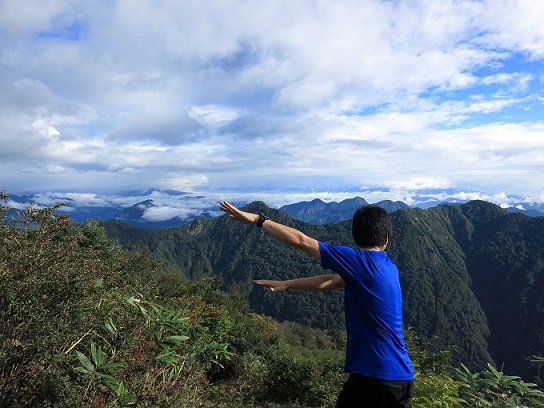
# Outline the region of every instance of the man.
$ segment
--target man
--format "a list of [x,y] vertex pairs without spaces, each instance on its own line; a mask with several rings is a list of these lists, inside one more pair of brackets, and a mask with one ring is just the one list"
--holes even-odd
[[244,212],[224,200],[219,207],[233,220],[246,224],[253,223],[276,239],[304,252],[320,261],[323,268],[335,273],[284,281],[266,280],[254,280],[255,285],[267,287],[273,292],[294,289],[310,291],[326,291],[345,287],[345,308],[347,339],[345,370],[349,375],[336,404],[336,408],[359,407],[378,408],[408,407],[413,391],[413,370],[402,335],[402,298],[397,267],[385,252],[392,229],[390,217],[385,210],[376,206],[364,206],[355,212],[352,223],[352,233],[357,248],[331,245],[317,240],[295,229],[270,220],[267,215]]

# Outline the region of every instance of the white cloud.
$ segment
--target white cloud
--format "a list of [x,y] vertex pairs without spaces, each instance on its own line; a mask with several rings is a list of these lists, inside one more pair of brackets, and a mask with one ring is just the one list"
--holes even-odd
[[39,119],[32,123],[32,127],[34,128],[43,136],[50,139],[60,136],[60,132],[54,127],[46,123],[43,120]]
[[63,166],[52,164],[50,164],[45,166],[44,171],[49,174],[62,174],[66,170]]
[[520,52],[527,53],[534,59],[541,59],[544,55],[544,46],[542,42],[544,35],[544,28],[541,22],[544,17],[544,4],[527,0],[506,0],[498,2],[488,2],[487,6],[489,6],[486,12],[481,16],[482,26],[488,29],[478,40],[490,47],[499,47],[505,49],[513,49]]
[[57,192],[53,193],[43,193],[35,194],[33,198],[35,200],[41,204],[46,205],[50,205],[57,204],[61,202],[66,202],[66,200],[73,201],[74,205],[79,207],[92,206],[103,206],[108,204],[108,200],[105,198],[93,193],[64,193]]
[[410,177],[409,179],[401,181],[395,181],[390,184],[394,189],[410,190],[433,189],[445,189],[451,187],[451,183],[446,178],[442,177]]
[[216,129],[221,127],[238,118],[239,114],[234,109],[221,107],[212,105],[206,106],[195,106],[190,109],[189,116],[197,120],[200,124],[209,129]]
[[152,207],[145,210],[142,218],[147,221],[154,221],[152,222],[165,221],[170,220],[174,218],[178,218],[181,220],[185,220],[191,217],[200,216],[201,213],[192,209],[183,208],[167,207]]

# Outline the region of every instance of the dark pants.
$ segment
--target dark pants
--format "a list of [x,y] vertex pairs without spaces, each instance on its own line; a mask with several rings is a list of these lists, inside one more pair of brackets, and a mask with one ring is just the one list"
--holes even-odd
[[336,408],[410,408],[409,402],[412,396],[414,388],[414,381],[388,381],[380,380],[356,374],[350,374],[339,396],[336,406]]

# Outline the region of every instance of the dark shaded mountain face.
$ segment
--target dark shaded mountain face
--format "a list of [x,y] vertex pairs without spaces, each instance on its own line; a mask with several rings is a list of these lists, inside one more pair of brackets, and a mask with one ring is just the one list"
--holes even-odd
[[505,368],[513,372],[526,373],[529,366],[528,357],[544,354],[544,217],[530,217],[520,214],[512,214],[483,202],[477,202],[472,205],[460,207],[462,214],[469,220],[473,230],[468,234],[464,233],[457,237],[467,257],[466,263],[472,279],[472,288],[487,316],[492,335],[489,339],[490,347],[498,365],[504,363]]
[[[538,374],[528,360],[531,355],[544,355],[544,230],[544,217],[531,217],[507,211],[487,202],[474,201],[461,205],[446,205],[425,209],[401,209],[391,214],[394,228],[388,252],[399,268],[404,300],[404,324],[411,327],[426,340],[438,336],[433,345],[438,349],[452,349],[454,361],[464,363],[474,370],[484,368],[487,362],[504,363],[504,371],[531,380]],[[216,219],[201,218],[179,227],[153,231],[134,228],[119,222],[103,223],[108,233],[127,248],[142,244],[163,261],[165,267],[177,267],[190,277],[204,272],[221,275],[226,286],[236,283],[247,288],[251,305],[256,312],[265,313],[279,320],[290,320],[316,327],[334,329],[343,328],[343,291],[321,294],[293,291],[276,294],[251,285],[253,278],[288,279],[319,274],[324,272],[318,263],[305,255],[276,241],[254,226],[235,223],[223,216]],[[352,245],[350,221],[321,225],[299,221],[281,211],[270,209],[263,203],[253,203],[244,208],[253,212],[266,212],[275,220],[301,230],[310,236],[335,244]]]

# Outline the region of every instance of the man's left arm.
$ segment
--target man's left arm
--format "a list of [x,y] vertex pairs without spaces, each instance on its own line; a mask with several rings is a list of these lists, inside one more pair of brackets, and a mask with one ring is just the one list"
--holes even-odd
[[314,292],[325,292],[345,287],[343,279],[337,274],[327,274],[325,275],[321,275],[290,280],[285,280],[281,281],[275,280],[254,280],[253,283],[258,286],[268,287],[271,291],[276,292],[287,291],[285,290],[293,289]]

